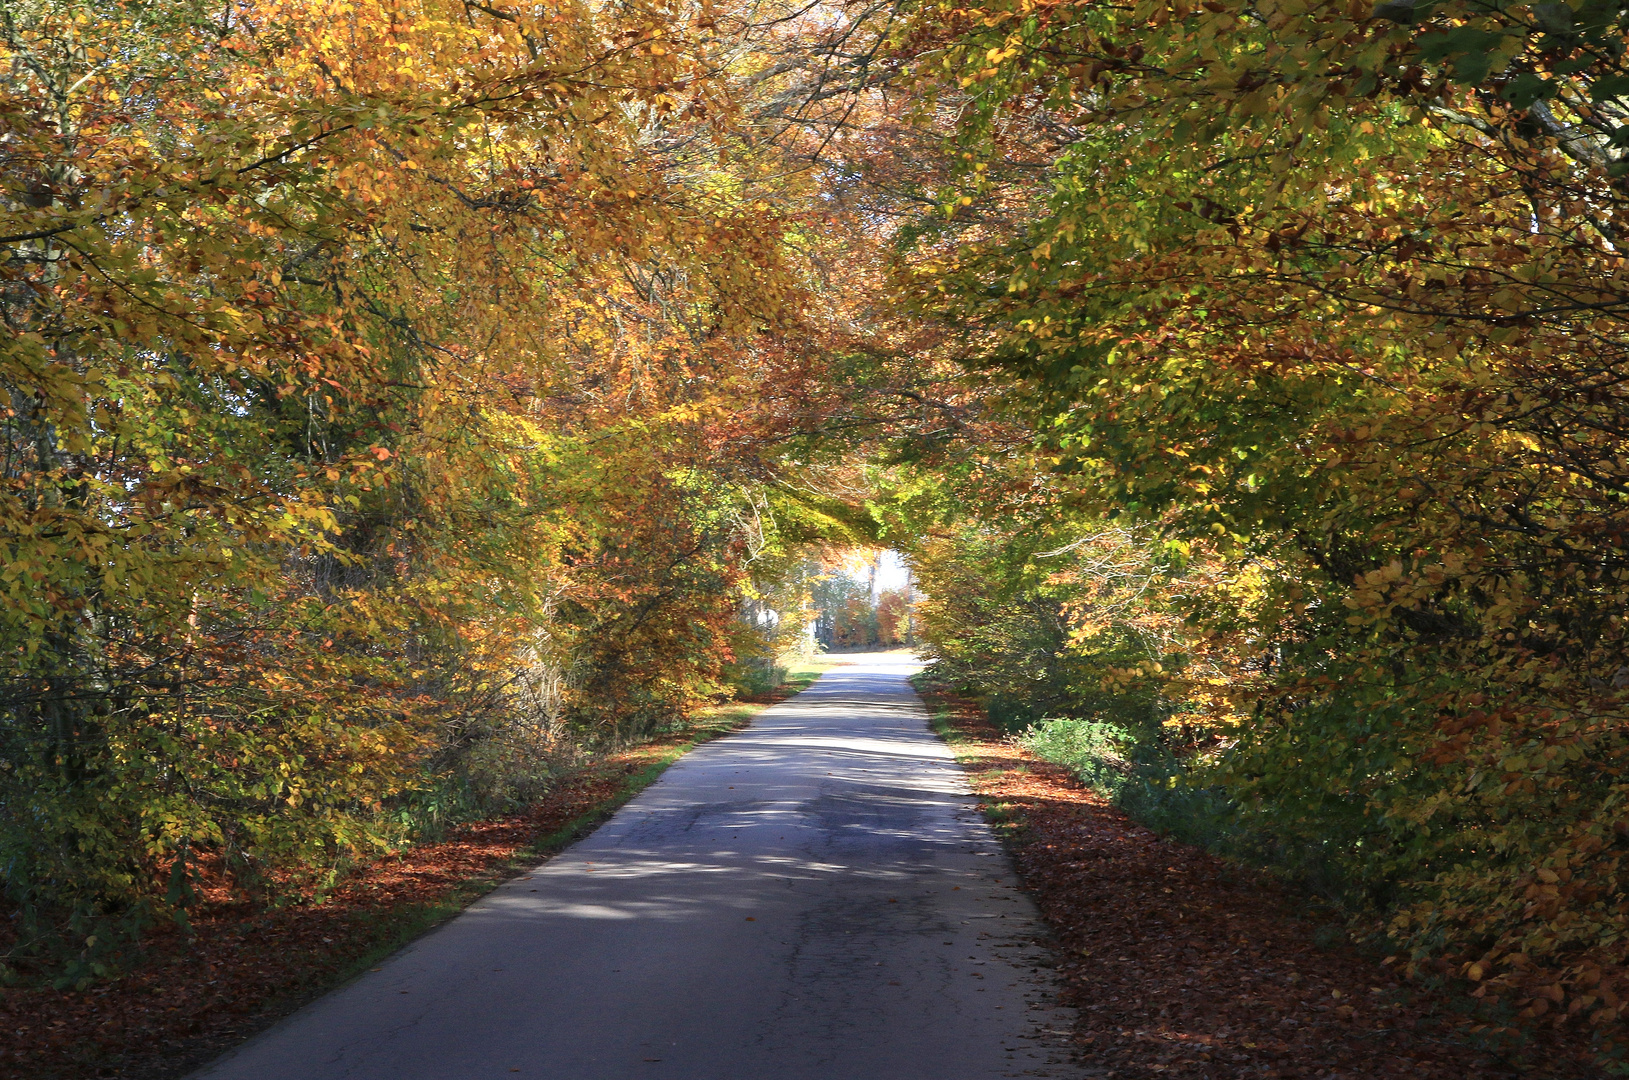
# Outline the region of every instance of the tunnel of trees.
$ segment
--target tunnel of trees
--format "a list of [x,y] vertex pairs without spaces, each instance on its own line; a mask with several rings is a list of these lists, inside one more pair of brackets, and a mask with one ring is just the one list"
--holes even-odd
[[[205,879],[265,904],[299,896],[439,821],[492,813],[543,791],[562,756],[643,739],[671,717],[762,684],[789,649],[916,643],[941,681],[983,702],[992,717],[1175,835],[1300,875],[1416,971],[1446,973],[1515,1014],[1613,1037],[1629,984],[1629,651],[1629,296],[1618,213],[1629,210],[1629,11],[1613,1],[1005,0],[492,2],[468,0],[8,0],[0,6],[0,546],[0,846],[7,978],[102,978],[156,920],[182,920]],[[888,596],[834,570],[849,551],[902,551],[914,592]]]

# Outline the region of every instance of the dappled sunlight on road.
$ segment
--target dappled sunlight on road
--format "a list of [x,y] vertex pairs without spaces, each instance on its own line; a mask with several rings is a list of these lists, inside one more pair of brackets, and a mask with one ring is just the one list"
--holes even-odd
[[[799,696],[762,712],[748,729],[696,748],[586,840],[529,874],[509,881],[438,932],[209,1075],[209,1080],[351,1080],[445,1080],[498,1070],[561,1080],[617,1080],[634,1075],[700,1080],[887,1078],[891,1080],[970,1080],[1019,1075],[1075,1076],[1048,1046],[1048,1032],[1068,1026],[1046,1001],[1032,910],[970,798],[964,774],[937,738],[905,677],[921,665],[907,654],[855,654]],[[658,1071],[645,1047],[663,1045]]]

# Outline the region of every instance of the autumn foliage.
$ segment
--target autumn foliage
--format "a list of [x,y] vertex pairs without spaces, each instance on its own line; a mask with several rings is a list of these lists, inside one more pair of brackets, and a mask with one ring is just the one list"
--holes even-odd
[[740,168],[724,9],[639,3],[509,9],[454,2],[131,4],[112,2],[10,4],[1,17],[0,301],[5,307],[0,632],[10,661],[0,700],[0,862],[20,929],[7,963],[47,961],[72,982],[112,971],[121,945],[154,917],[184,918],[200,874],[221,874],[252,896],[322,890],[350,863],[469,812],[525,799],[580,747],[634,738],[720,692],[751,559],[779,542],[764,520],[762,426],[795,405],[808,365],[783,348],[802,278],[787,258],[780,219]]
[[[447,0],[255,0],[223,5],[21,0],[0,11],[0,306],[3,310],[0,637],[11,661],[0,696],[0,867],[20,931],[5,960],[79,982],[107,973],[146,921],[184,917],[200,874],[256,898],[320,894],[351,863],[473,814],[527,803],[574,754],[650,734],[675,714],[757,678],[821,610],[849,643],[924,635],[948,678],[1162,827],[1295,871],[1417,976],[1453,979],[1480,999],[1488,1031],[1569,1024],[1620,1060],[1629,940],[1625,602],[1629,599],[1623,217],[1629,210],[1629,38],[1616,5],[1038,0],[769,8],[658,0],[514,7]],[[881,542],[908,550],[926,598],[874,599],[821,594],[810,551]]]

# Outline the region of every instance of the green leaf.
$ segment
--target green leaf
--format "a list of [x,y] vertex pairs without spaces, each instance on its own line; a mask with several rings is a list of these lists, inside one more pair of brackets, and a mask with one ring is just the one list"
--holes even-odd
[[1555,92],[1555,85],[1536,73],[1524,73],[1511,80],[1501,91],[1501,96],[1518,108],[1529,108],[1535,101],[1552,97]]
[[1470,85],[1478,84],[1484,81],[1490,73],[1497,55],[1490,52],[1475,52],[1459,57],[1453,65],[1453,77],[1455,81]]
[[1595,80],[1590,87],[1590,95],[1593,100],[1598,101],[1609,98],[1629,97],[1629,75],[1612,75]]
[[1472,27],[1462,27],[1449,31],[1436,31],[1420,36],[1420,57],[1429,62],[1440,62],[1490,53],[1503,43],[1504,35],[1496,32],[1480,30]]
[[1371,17],[1377,19],[1383,19],[1406,25],[1415,22],[1418,16],[1414,0],[1383,0],[1383,2],[1376,4],[1371,12]]
[[1572,8],[1564,3],[1544,3],[1533,5],[1532,10],[1535,21],[1541,29],[1549,33],[1559,35],[1570,34],[1574,28],[1574,20]]

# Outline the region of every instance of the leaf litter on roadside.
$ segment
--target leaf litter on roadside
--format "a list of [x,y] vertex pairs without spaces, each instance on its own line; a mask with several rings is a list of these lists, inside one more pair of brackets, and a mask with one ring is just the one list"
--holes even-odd
[[1583,1048],[1544,1033],[1523,1047],[1479,1048],[1449,996],[1408,983],[1351,943],[1338,926],[1307,921],[1309,907],[1266,876],[1155,834],[1132,820],[1063,767],[1043,761],[1020,747],[967,703],[930,694],[930,703],[946,710],[957,755],[1051,932],[1063,1004],[1079,1012],[1071,1038],[1090,1075],[1120,1078],[1375,1078],[1379,1080],[1460,1080],[1471,1077],[1597,1077]]

